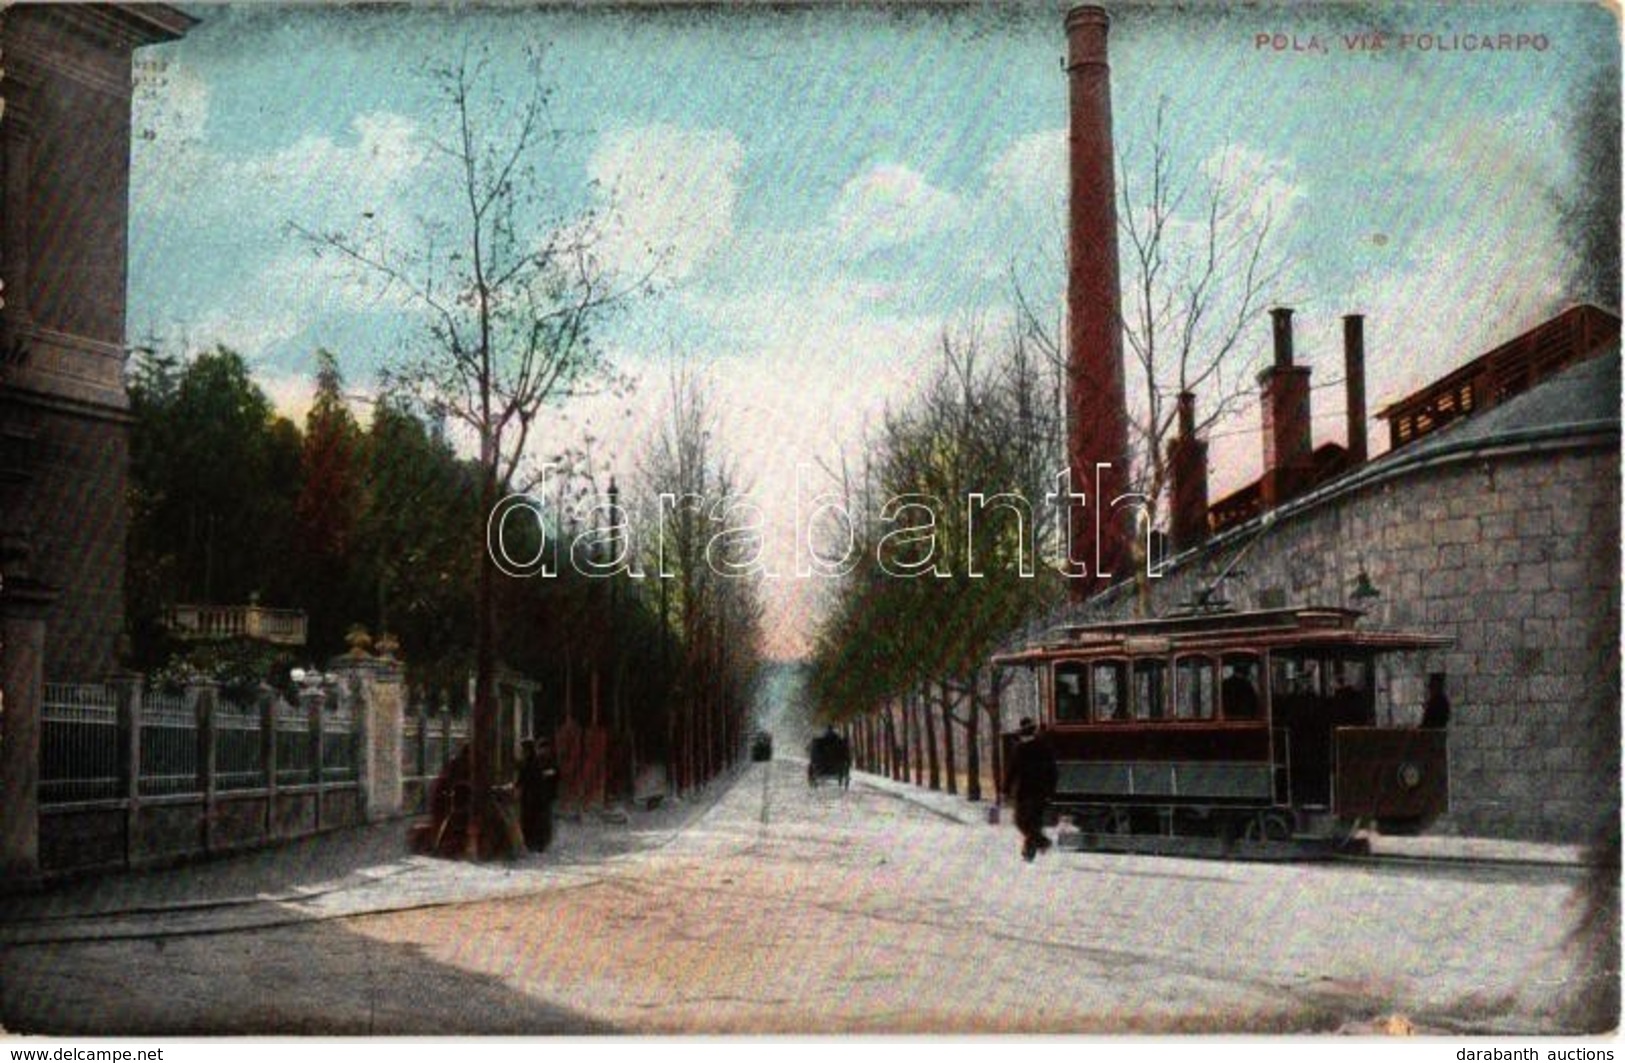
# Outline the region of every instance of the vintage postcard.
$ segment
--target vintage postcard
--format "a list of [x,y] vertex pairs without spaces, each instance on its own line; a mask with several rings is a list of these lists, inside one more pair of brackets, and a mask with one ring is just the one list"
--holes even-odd
[[1315,1035],[1555,1038],[1612,1034],[1619,1018],[1620,632],[1620,29],[1617,9],[1594,3],[265,4],[8,4],[0,17],[0,1029],[45,1037],[548,1035]]

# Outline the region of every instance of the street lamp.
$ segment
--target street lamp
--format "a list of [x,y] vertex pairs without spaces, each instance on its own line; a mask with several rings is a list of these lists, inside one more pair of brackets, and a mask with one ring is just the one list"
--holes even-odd
[[294,683],[306,692],[315,692],[324,684],[330,681],[329,677],[318,670],[312,669],[292,668],[290,672],[290,677]]

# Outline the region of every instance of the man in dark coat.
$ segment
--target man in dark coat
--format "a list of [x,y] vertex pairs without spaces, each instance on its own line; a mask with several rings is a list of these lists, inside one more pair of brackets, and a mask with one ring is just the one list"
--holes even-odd
[[1031,718],[1021,720],[1019,741],[1012,752],[1006,771],[1003,790],[1015,802],[1015,822],[1023,838],[1022,857],[1030,863],[1039,851],[1049,848],[1052,843],[1043,830],[1046,807],[1057,787],[1057,767],[1053,751],[1046,735],[1041,734]]
[[1429,677],[1428,695],[1425,703],[1421,727],[1428,729],[1443,729],[1447,727],[1450,715],[1450,704],[1445,692],[1445,676],[1441,673],[1432,673]]
[[554,804],[556,799],[558,774],[551,762],[550,752],[545,745],[530,738],[521,742],[521,755],[517,766],[516,781],[519,791],[521,828],[526,847],[535,852],[544,851],[550,844],[554,830]]

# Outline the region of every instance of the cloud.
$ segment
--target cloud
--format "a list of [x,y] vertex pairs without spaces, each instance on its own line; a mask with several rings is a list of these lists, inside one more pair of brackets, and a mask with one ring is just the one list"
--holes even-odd
[[145,116],[142,126],[153,131],[152,139],[135,139],[132,154],[132,196],[154,220],[184,214],[194,226],[217,228],[241,234],[256,220],[269,228],[290,217],[314,228],[350,223],[366,212],[378,212],[401,203],[427,159],[427,148],[415,121],[390,110],[355,115],[342,137],[308,133],[281,147],[258,153],[236,154],[217,151],[196,135],[202,124],[195,107],[172,108],[166,104]]
[[958,196],[933,186],[919,173],[906,165],[882,164],[852,178],[842,187],[833,206],[831,218],[836,240],[853,254],[860,254],[909,242],[923,236],[939,233],[962,224],[966,216],[965,207]]
[[1272,155],[1244,144],[1228,145],[1207,157],[1199,168],[1203,177],[1223,192],[1226,200],[1236,208],[1238,223],[1255,223],[1268,217],[1273,226],[1283,226],[1307,197],[1308,190],[1297,178],[1295,164],[1291,159]]
[[991,202],[1009,204],[1032,212],[1060,216],[1065,204],[1067,189],[1067,132],[1063,127],[1028,133],[1014,140],[1003,153],[993,159],[986,167],[986,195]]
[[606,133],[588,163],[589,175],[607,192],[612,208],[603,226],[598,251],[605,263],[616,272],[640,275],[657,265],[664,280],[680,280],[689,276],[733,237],[739,178],[744,160],[743,148],[735,136],[727,130],[685,129],[663,123]]

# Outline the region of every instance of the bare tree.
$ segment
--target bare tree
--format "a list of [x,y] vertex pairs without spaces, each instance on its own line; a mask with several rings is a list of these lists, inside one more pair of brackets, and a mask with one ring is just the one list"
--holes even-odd
[[1219,161],[1197,169],[1180,168],[1173,160],[1165,99],[1159,101],[1146,166],[1137,179],[1126,158],[1121,167],[1121,223],[1131,280],[1124,293],[1123,335],[1141,386],[1131,430],[1138,464],[1131,481],[1145,499],[1147,524],[1156,526],[1169,484],[1168,449],[1178,417],[1178,395],[1199,392],[1203,400],[1196,428],[1202,433],[1233,412],[1251,389],[1251,362],[1241,342],[1266,309],[1270,293],[1282,279],[1286,264],[1273,239],[1273,206],[1260,188],[1250,186]]
[[709,378],[685,361],[671,371],[666,413],[648,442],[640,463],[641,512],[647,532],[645,568],[657,579],[663,634],[662,655],[675,651],[675,688],[667,702],[667,755],[673,783],[682,791],[707,781],[736,756],[743,744],[746,698],[759,661],[757,647],[762,619],[760,577],[752,561],[761,544],[749,520],[737,520],[748,501],[736,467],[718,440],[719,407]]
[[[1189,392],[1199,396],[1198,433],[1204,433],[1236,411],[1252,390],[1255,362],[1243,344],[1286,276],[1287,261],[1277,241],[1275,209],[1264,174],[1238,172],[1246,153],[1228,148],[1198,167],[1177,162],[1167,99],[1159,101],[1145,151],[1126,150],[1121,155],[1119,215],[1124,273],[1121,313],[1129,383],[1131,467],[1128,483],[1144,500],[1143,518],[1149,528],[1160,524],[1169,484],[1168,448],[1177,427],[1179,394]],[[1054,364],[1064,364],[1059,322],[1050,322],[1012,276],[1019,332]],[[1144,534],[1136,536],[1137,549],[1144,549]],[[1144,558],[1135,567],[1144,572]]]
[[500,849],[489,828],[491,769],[496,755],[494,562],[485,547],[485,518],[514,482],[532,429],[546,406],[601,378],[606,366],[592,339],[594,325],[637,286],[618,287],[594,251],[599,226],[596,213],[565,216],[549,198],[537,166],[537,155],[560,136],[548,118],[550,94],[538,52],[529,54],[526,84],[516,95],[508,84],[498,85],[487,54],[465,51],[457,62],[429,72],[446,131],[431,144],[442,182],[434,216],[419,218],[414,238],[387,233],[378,207],[356,232],[317,230],[295,223],[292,230],[319,255],[336,255],[361,279],[425,319],[424,341],[387,372],[387,383],[414,396],[433,414],[464,425],[477,439],[481,478],[481,525],[470,531],[470,545],[481,552],[476,631],[476,679],[471,758],[474,796],[472,849],[484,858]]

